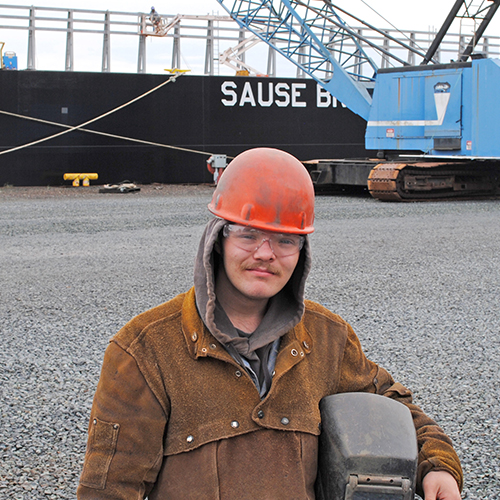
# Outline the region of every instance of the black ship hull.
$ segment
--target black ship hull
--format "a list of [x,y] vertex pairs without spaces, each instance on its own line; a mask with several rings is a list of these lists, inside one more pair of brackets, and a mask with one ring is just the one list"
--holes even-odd
[[[365,121],[321,92],[313,80],[271,78],[198,76],[182,75],[176,80],[140,100],[91,124],[87,128],[116,135],[208,153],[233,156],[250,147],[276,147],[286,150],[303,161],[318,158],[350,158],[367,156],[364,146]],[[138,183],[212,183],[212,176],[206,168],[206,155],[76,131],[0,156],[0,185],[63,185],[63,173],[96,172],[99,176],[98,184],[114,183],[126,180]],[[0,71],[0,110],[74,127],[127,103],[168,79],[167,75],[25,71]],[[0,114],[0,152],[51,136],[64,130],[58,126]]]

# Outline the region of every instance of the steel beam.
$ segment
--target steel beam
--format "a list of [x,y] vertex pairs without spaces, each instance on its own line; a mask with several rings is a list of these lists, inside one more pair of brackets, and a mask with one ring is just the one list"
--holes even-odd
[[214,49],[213,51],[214,43],[213,20],[208,20],[207,25],[206,51],[205,56],[205,60],[204,75],[213,75],[214,67]]
[[180,69],[181,65],[180,40],[180,28],[177,23],[174,28],[173,42],[172,59],[172,69]]
[[268,58],[267,71],[267,75],[270,77],[275,77],[276,75],[276,50],[270,45],[269,44]]
[[73,11],[69,10],[68,13],[67,31],[66,48],[66,56],[65,71],[73,71],[74,69],[73,60],[74,62],[73,38]]
[[27,68],[29,70],[35,70],[36,68],[35,57],[36,53],[35,34],[35,9],[31,8],[29,12],[29,22],[28,45]]
[[110,72],[110,17],[109,10],[105,12],[104,29],[103,44],[102,65],[102,72]]
[[138,63],[137,66],[137,73],[141,74],[146,73],[146,35],[141,34],[139,37]]

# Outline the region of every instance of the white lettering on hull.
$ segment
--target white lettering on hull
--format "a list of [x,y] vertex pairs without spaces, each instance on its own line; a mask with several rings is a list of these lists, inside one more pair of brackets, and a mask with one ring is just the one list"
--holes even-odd
[[[233,106],[270,107],[274,105],[281,107],[305,108],[309,105],[303,94],[307,88],[308,83],[303,82],[299,83],[291,83],[279,82],[275,84],[272,82],[257,82],[257,89],[250,81],[246,81],[242,84],[238,85],[235,81],[228,80],[223,82],[221,86],[221,91],[224,96],[221,101],[224,106],[232,107]],[[323,89],[320,85],[316,84],[316,108],[338,107],[339,103],[329,92]]]

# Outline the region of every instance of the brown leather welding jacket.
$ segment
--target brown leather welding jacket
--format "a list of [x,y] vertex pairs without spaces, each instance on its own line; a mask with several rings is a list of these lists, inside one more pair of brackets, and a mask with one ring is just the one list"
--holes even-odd
[[189,292],[134,318],[113,338],[107,350],[91,413],[87,451],[77,496],[81,500],[111,499],[190,500],[300,500],[313,499],[317,464],[317,437],[320,433],[319,402],[324,396],[341,392],[362,391],[382,394],[401,401],[411,409],[417,433],[419,452],[418,482],[429,470],[447,470],[462,486],[462,474],[458,458],[444,432],[413,403],[410,391],[397,382],[382,368],[367,359],[353,330],[346,322],[317,303],[306,301],[305,314],[298,325],[282,337],[271,388],[262,401],[256,387],[247,373],[206,329],[197,311],[194,292],[192,288]]

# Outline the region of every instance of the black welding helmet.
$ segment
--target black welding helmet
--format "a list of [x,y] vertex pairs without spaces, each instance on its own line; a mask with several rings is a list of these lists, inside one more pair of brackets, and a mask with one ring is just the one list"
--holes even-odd
[[386,397],[368,393],[345,393],[324,397],[320,403],[322,430],[319,440],[319,450],[318,477],[316,483],[316,492],[317,500],[414,500],[418,453],[416,433],[410,411],[405,405]]

